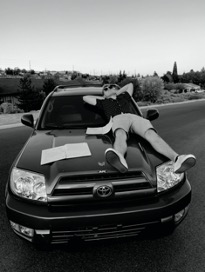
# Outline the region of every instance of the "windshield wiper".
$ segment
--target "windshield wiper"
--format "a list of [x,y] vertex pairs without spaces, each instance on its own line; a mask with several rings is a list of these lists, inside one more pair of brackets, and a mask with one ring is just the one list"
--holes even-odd
[[53,129],[62,129],[63,127],[62,126],[54,125],[46,125],[48,126],[45,126],[42,128],[48,130]]
[[42,128],[47,130],[48,128],[48,130],[53,129],[57,129],[61,130],[66,129],[70,129],[83,128],[81,129],[85,128],[81,125],[47,125]]

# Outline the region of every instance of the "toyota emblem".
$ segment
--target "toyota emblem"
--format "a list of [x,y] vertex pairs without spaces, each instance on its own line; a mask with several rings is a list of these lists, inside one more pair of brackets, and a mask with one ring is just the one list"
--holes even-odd
[[96,192],[98,196],[99,197],[103,198],[108,197],[112,194],[113,190],[112,187],[111,187],[107,185],[101,185],[103,186],[99,186],[96,191]]

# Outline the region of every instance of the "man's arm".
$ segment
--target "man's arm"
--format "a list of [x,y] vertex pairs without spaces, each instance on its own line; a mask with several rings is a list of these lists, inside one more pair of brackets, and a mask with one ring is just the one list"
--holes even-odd
[[83,96],[83,98],[84,102],[85,102],[91,105],[95,106],[97,103],[97,99],[102,99],[100,100],[105,99],[101,96],[95,96],[85,95],[87,96]]
[[133,86],[134,88],[133,83],[130,83],[124,86],[120,89],[118,90],[116,94],[119,95],[127,91],[131,97],[133,94]]

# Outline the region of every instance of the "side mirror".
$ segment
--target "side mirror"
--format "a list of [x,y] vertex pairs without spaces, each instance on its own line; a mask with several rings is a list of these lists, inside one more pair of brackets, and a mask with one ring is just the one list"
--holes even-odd
[[22,124],[24,124],[25,125],[33,128],[34,126],[34,119],[32,114],[26,114],[22,116],[21,119]]
[[157,119],[159,116],[159,111],[156,109],[149,109],[147,112],[146,120],[147,119],[151,121]]

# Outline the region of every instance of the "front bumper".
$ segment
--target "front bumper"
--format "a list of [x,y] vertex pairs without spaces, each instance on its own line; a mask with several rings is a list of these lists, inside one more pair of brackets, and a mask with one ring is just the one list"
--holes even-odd
[[38,205],[20,200],[16,198],[8,192],[6,198],[6,208],[9,221],[13,222],[12,225],[16,224],[28,228],[32,230],[30,235],[27,234],[27,231],[21,232],[13,227],[13,230],[20,236],[32,242],[37,243],[45,242],[48,243],[66,243],[73,238],[79,238],[83,240],[95,240],[133,236],[141,234],[151,230],[151,232],[167,226],[173,228],[181,222],[186,216],[191,199],[191,187],[187,179],[183,184],[149,201],[145,199],[128,206],[116,208],[109,208],[92,209],[81,211],[75,211],[71,208],[65,211],[58,212],[50,210],[48,206]]

